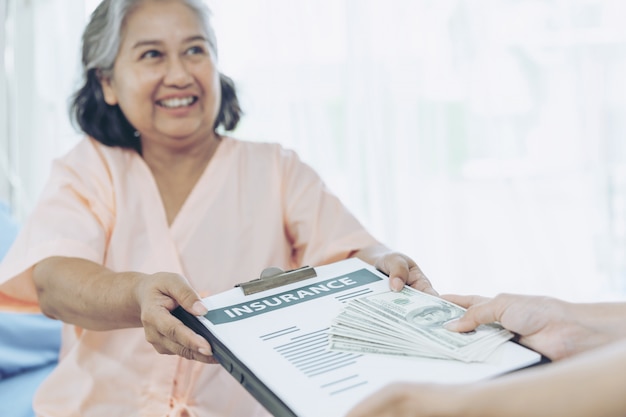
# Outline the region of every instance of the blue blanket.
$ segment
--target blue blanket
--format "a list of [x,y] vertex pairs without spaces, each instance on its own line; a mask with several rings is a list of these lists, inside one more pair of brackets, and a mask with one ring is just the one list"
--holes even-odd
[[18,232],[18,224],[11,217],[8,209],[6,205],[0,202],[0,262],[10,247]]
[[[28,314],[0,312],[0,417],[33,417],[32,404],[32,397],[41,382],[52,370],[57,363],[60,344],[60,335],[61,323],[50,319],[40,314]],[[18,226],[11,218],[5,205],[0,204],[0,262],[17,234]]]

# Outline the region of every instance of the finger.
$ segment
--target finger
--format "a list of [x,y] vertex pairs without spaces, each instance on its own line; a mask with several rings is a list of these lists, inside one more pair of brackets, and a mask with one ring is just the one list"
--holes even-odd
[[171,314],[164,308],[160,309],[155,309],[156,313],[148,314],[143,326],[146,330],[146,337],[149,342],[156,346],[161,345],[171,352],[187,358],[206,357],[212,355],[210,344],[203,338],[196,333]]
[[397,253],[393,253],[379,258],[376,263],[376,268],[388,275],[390,289],[397,292],[402,290],[406,284],[420,291],[433,295],[438,296],[438,294],[434,289],[430,281],[425,275],[414,261],[404,255]]
[[[181,344],[175,344],[174,347],[173,353],[184,358],[212,364],[214,363],[218,363],[217,359],[213,356],[209,346],[208,353],[205,348],[201,348],[197,351],[187,345]],[[205,340],[200,336],[196,334],[200,343],[201,343]]]
[[411,266],[405,257],[396,253],[391,253],[380,257],[376,260],[375,267],[389,277],[389,285],[391,290],[395,291],[399,291],[402,289],[409,279],[409,271]]
[[[174,354],[183,357],[187,359],[199,361],[207,363],[217,363],[216,358],[210,354],[201,353],[188,345],[173,340],[162,334],[158,333],[156,334],[159,336],[151,338],[156,341],[152,344],[160,354]],[[201,336],[195,335],[198,339],[198,343],[202,343]]]
[[416,289],[425,293],[436,296],[439,296],[438,292],[434,289],[430,281],[417,265],[416,265],[411,268],[407,284]]
[[[189,342],[185,341],[181,342],[177,340],[170,339],[165,335],[160,335],[160,346],[165,352],[161,353],[174,354],[191,360],[195,360],[208,363],[217,363],[216,359],[212,354],[210,346],[200,335],[194,334]],[[198,348],[197,345],[203,345],[206,344],[208,348],[204,347]]]
[[[186,278],[180,275],[172,274],[167,274],[166,286],[163,292],[165,295],[170,297],[175,300],[177,304],[190,313],[197,316],[206,314],[208,311],[202,302],[199,296],[190,285]],[[172,279],[171,275],[175,275],[178,279]]]
[[496,303],[495,304],[492,299],[485,302],[471,305],[463,316],[456,320],[451,321],[445,324],[445,329],[458,332],[467,332],[473,330],[480,325],[490,323],[496,322],[500,320],[501,312]]

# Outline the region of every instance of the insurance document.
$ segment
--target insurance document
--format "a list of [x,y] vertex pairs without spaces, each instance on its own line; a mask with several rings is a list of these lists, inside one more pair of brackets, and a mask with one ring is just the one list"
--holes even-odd
[[364,351],[330,349],[329,334],[333,322],[351,301],[368,296],[389,291],[388,278],[368,264],[355,258],[316,268],[316,277],[246,296],[240,287],[203,299],[209,311],[205,316],[182,320],[208,339],[219,362],[252,393],[269,411],[278,416],[326,417],[343,416],[358,402],[389,383],[401,381],[448,383],[469,382],[489,378],[538,363],[542,359],[539,354],[511,341],[504,341],[483,361],[475,362],[410,355],[371,353]]

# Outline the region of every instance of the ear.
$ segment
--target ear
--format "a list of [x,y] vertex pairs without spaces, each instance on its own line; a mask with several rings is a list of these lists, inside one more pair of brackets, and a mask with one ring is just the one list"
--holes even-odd
[[113,80],[108,76],[103,75],[99,69],[98,74],[98,78],[102,87],[104,99],[106,103],[112,106],[118,104],[118,100],[113,85]]

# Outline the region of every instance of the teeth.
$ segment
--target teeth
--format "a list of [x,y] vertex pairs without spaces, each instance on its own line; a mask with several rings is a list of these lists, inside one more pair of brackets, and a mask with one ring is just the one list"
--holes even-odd
[[160,104],[168,108],[176,108],[180,107],[187,106],[193,103],[194,99],[193,97],[188,97],[186,98],[174,98],[160,101]]

